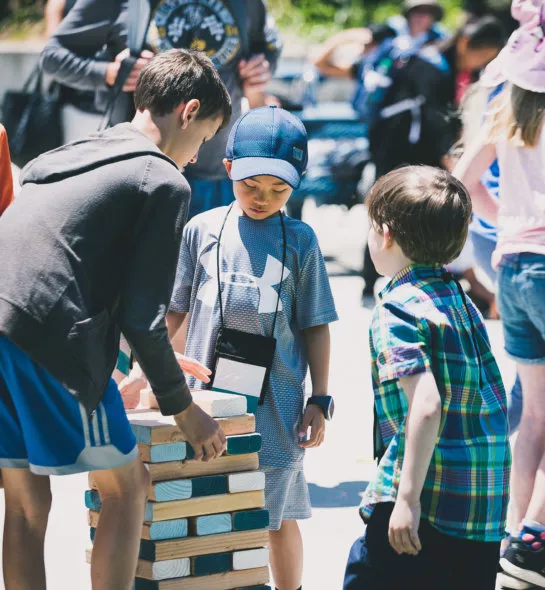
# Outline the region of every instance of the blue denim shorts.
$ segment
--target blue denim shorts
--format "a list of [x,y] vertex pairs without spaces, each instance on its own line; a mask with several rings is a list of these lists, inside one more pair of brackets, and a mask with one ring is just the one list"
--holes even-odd
[[503,255],[498,270],[498,303],[504,331],[505,348],[508,355],[521,364],[545,364],[545,255],[529,253]]

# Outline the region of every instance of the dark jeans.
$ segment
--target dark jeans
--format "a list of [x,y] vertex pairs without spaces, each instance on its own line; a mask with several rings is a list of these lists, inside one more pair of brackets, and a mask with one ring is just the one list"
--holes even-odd
[[423,550],[416,556],[398,555],[391,547],[388,540],[389,521],[393,508],[393,503],[384,503],[376,506],[367,527],[366,534],[355,542],[351,549],[347,565],[343,590],[400,590],[404,588],[408,590],[494,590],[499,559],[500,542],[487,543],[471,541],[446,535],[434,528],[425,520],[421,520],[419,535]]

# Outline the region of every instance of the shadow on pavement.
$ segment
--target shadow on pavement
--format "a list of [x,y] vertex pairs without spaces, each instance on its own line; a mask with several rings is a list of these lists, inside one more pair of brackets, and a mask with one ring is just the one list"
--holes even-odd
[[357,481],[351,482],[344,482],[332,488],[322,487],[312,483],[308,483],[312,507],[317,508],[357,507],[358,507],[361,501],[361,496],[369,482]]

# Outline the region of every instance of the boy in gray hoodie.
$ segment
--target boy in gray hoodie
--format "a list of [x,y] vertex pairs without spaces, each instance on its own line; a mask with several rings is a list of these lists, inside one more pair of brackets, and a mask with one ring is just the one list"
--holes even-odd
[[224,452],[225,438],[218,424],[194,405],[182,371],[169,341],[165,320],[174,281],[180,243],[191,190],[179,169],[196,160],[200,146],[228,123],[232,109],[229,96],[211,61],[201,53],[173,49],[156,58],[142,71],[135,91],[136,117],[130,122],[48,153],[29,164],[22,174],[23,191],[0,220],[0,445],[0,466],[3,470],[6,501],[4,544],[4,577],[6,589],[45,589],[44,540],[51,499],[49,475],[94,471],[102,502],[101,517],[96,533],[91,570],[93,589],[130,590],[135,573],[148,479],[117,388],[110,378],[116,362],[121,331],[148,378],[164,415],[173,415],[200,458],[210,459]]

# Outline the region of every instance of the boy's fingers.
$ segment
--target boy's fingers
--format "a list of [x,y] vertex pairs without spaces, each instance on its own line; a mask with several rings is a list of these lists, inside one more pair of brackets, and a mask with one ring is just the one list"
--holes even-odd
[[412,531],[410,535],[411,537],[411,541],[416,551],[416,552],[420,552],[422,548],[419,537],[417,532],[413,531]]
[[194,454],[193,460],[198,461],[202,460],[203,458],[203,450],[201,445],[193,446]]

